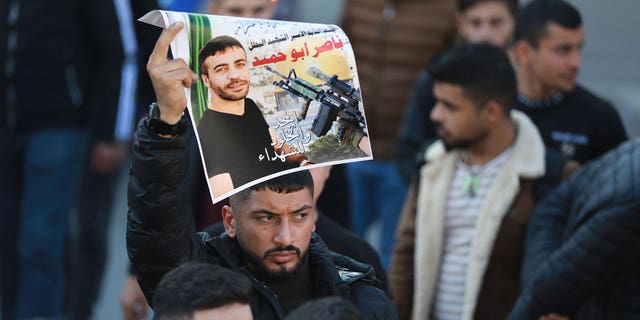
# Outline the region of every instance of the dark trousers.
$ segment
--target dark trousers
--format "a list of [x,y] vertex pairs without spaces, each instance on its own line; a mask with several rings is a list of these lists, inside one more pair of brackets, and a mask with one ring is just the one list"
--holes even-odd
[[68,278],[68,285],[66,307],[66,312],[70,320],[91,318],[94,305],[100,292],[107,259],[108,229],[114,193],[120,171],[112,174],[101,174],[93,171],[87,163],[81,182],[81,190],[78,201],[78,210],[72,226],[69,240],[67,266]]

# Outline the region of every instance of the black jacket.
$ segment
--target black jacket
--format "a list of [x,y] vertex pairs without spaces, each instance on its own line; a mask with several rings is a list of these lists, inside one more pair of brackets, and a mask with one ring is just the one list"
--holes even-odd
[[[212,238],[206,233],[195,233],[194,224],[189,211],[184,179],[188,164],[186,147],[192,131],[190,127],[185,133],[172,139],[163,139],[149,134],[142,120],[136,132],[130,177],[128,199],[130,207],[127,226],[127,247],[129,256],[138,273],[138,280],[148,301],[152,301],[155,288],[163,275],[179,264],[186,261],[196,261],[213,263],[244,273],[252,280],[256,293],[252,299],[251,306],[255,319],[280,319],[284,316],[276,296],[271,290],[242,267],[241,250],[236,240],[225,236]],[[360,309],[366,319],[397,319],[395,308],[387,295],[373,286],[377,280],[372,267],[328,250],[318,236],[313,234],[309,250],[309,264],[314,283],[314,297],[337,295],[349,298]]]
[[530,219],[522,274],[524,289],[508,319],[536,319],[540,316],[551,312],[568,315],[573,319],[640,319],[640,137],[619,146],[599,159],[588,163],[538,205]]
[[[387,279],[385,271],[381,265],[379,256],[373,247],[369,244],[363,238],[343,227],[336,222],[320,213],[316,222],[316,232],[331,251],[347,256],[356,260],[372,266],[376,276],[380,282],[378,288],[386,292],[389,292]],[[206,227],[204,231],[214,237],[222,234],[225,230],[222,221]]]

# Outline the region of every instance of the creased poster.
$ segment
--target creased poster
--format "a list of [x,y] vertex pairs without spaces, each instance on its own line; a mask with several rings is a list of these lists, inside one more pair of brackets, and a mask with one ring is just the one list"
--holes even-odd
[[171,44],[172,57],[184,59],[199,77],[199,81],[186,91],[188,108],[194,127],[213,202],[216,202],[252,185],[288,172],[332,164],[372,159],[354,55],[348,39],[340,28],[330,25],[229,17],[154,10],[139,20],[161,27],[166,27],[182,20],[185,26]]

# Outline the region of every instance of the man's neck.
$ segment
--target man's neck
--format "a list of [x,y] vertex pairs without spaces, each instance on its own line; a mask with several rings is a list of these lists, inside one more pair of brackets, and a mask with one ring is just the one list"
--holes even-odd
[[224,113],[236,115],[243,115],[245,111],[245,98],[234,101],[222,99],[212,94],[209,103],[209,109],[219,112]]
[[517,129],[515,123],[510,119],[506,119],[506,120],[494,127],[488,134],[486,138],[470,147],[469,146],[468,153],[469,157],[468,160],[470,165],[483,164],[488,162],[499,155],[514,144],[517,134]]

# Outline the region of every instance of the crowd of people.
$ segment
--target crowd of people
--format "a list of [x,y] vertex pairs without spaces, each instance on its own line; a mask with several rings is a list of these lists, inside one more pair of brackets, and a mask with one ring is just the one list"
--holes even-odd
[[[0,5],[6,23],[0,33],[7,52],[0,69],[3,78],[0,102],[0,196],[2,250],[0,258],[1,319],[91,319],[104,271],[108,220],[118,171],[130,161],[126,244],[131,266],[121,297],[123,319],[160,319],[631,319],[640,318],[640,138],[629,138],[618,112],[611,104],[577,83],[586,35],[582,14],[567,0],[432,0],[345,0],[340,24],[355,52],[368,131],[364,139],[375,160],[301,170],[251,186],[212,206],[193,128],[188,124],[184,88],[203,80],[210,96],[208,115],[258,109],[246,96],[249,86],[246,49],[232,37],[213,38],[200,56],[203,69],[197,75],[184,60],[168,58],[169,44],[184,27],[180,22],[160,31],[133,21],[155,8],[269,19],[287,19],[294,2],[269,0],[121,1],[82,4],[69,1],[31,4],[10,0]],[[206,164],[211,179],[231,188],[247,182],[240,178],[248,169],[214,171]],[[47,69],[34,71],[34,53],[47,52]],[[266,140],[272,131],[261,117],[256,118]],[[227,88],[227,82],[243,83],[242,95]],[[375,221],[381,228],[379,237],[367,237]],[[213,75],[213,61],[231,66]],[[48,21],[47,28],[35,28],[33,18]],[[306,158],[292,159],[293,166],[305,165]],[[206,152],[216,153],[215,143]]]

